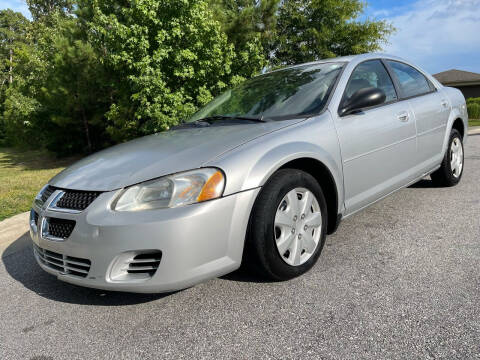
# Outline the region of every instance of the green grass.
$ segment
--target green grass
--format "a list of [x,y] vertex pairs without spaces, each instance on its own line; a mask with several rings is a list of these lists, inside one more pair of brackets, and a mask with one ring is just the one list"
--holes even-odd
[[468,126],[480,126],[480,119],[470,119],[468,124],[470,125]]
[[0,221],[6,218],[22,212],[28,211],[36,194],[47,181],[75,160],[74,158],[57,159],[52,155],[45,151],[25,151],[8,148],[0,148]]

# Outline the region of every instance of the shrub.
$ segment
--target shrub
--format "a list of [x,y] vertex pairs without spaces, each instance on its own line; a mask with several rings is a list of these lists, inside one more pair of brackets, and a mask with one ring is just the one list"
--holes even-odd
[[469,98],[467,101],[467,108],[468,114],[470,119],[480,119],[480,98]]

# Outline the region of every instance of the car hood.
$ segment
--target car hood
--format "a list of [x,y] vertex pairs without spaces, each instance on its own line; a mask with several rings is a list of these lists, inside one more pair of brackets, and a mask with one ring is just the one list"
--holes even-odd
[[199,127],[178,129],[143,137],[126,143],[120,144],[86,157],[63,171],[50,180],[49,184],[60,188],[81,190],[110,191],[173,173],[200,167],[217,156],[255,138],[296,123],[304,119],[230,125],[214,125],[206,127]]

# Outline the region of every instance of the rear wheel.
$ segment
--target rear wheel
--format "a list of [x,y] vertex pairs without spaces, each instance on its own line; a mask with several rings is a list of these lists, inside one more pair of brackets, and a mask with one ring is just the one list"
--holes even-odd
[[456,129],[452,129],[449,140],[448,147],[440,168],[431,174],[432,181],[437,185],[447,187],[456,185],[460,180],[463,174],[464,154],[463,144],[461,135]]
[[316,262],[322,250],[325,241],[327,225],[327,219],[326,202],[320,186],[312,176],[302,171],[294,169],[284,169],[277,172],[264,186],[256,202],[251,217],[247,245],[249,249],[247,256],[253,257],[254,262],[266,276],[274,280],[286,280],[302,274],[309,270]]

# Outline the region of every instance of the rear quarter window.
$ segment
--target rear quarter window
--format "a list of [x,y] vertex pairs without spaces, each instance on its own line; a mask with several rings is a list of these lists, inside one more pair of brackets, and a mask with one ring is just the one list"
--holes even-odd
[[435,90],[435,88],[431,82],[420,72],[414,68],[406,64],[395,61],[387,60],[388,65],[389,65],[398,81],[402,97],[405,98],[417,96],[429,93]]

